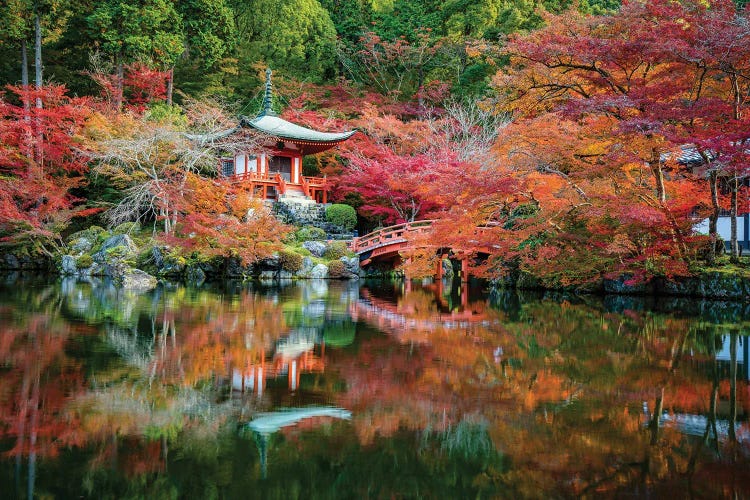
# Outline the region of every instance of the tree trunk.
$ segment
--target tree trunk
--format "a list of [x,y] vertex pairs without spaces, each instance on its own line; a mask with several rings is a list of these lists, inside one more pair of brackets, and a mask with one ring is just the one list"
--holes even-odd
[[21,41],[21,82],[23,87],[26,88],[29,84],[29,73],[28,62],[27,43],[25,39]]
[[[31,105],[28,94],[25,93],[29,90],[29,74],[28,51],[27,42],[25,39],[21,41],[21,83],[24,90],[23,101],[23,108],[24,110],[23,117],[25,125],[24,140],[24,155],[31,159],[33,153],[33,137],[30,129],[31,117]],[[28,165],[28,174],[33,175],[33,162],[30,161]]]
[[735,332],[730,335],[730,375],[729,380],[730,388],[729,401],[730,405],[729,414],[729,423],[728,434],[729,440],[736,443],[737,439],[735,427],[737,415],[737,352],[738,334]]
[[737,225],[738,201],[739,180],[735,173],[731,180],[731,200],[730,213],[731,235],[731,241],[730,245],[731,255],[731,261],[735,263],[739,261],[739,249],[737,233],[738,230]]
[[715,170],[711,170],[709,174],[709,181],[711,196],[711,202],[712,210],[709,216],[709,234],[711,247],[709,252],[708,259],[709,263],[713,264],[715,262],[717,254],[718,230],[718,221],[720,213],[720,207],[718,193],[718,172]]
[[652,157],[650,162],[650,166],[655,180],[655,185],[657,198],[661,204],[666,203],[666,194],[664,184],[664,178],[661,163],[660,153],[658,148],[652,148]]
[[[36,90],[40,90],[43,85],[42,47],[42,33],[40,15],[36,12],[34,21],[35,29],[35,84]],[[36,162],[40,175],[43,173],[44,166],[44,162],[42,149],[43,139],[41,127],[41,118],[37,115],[36,122],[37,134],[36,141]],[[35,106],[37,110],[41,110],[43,106],[41,96],[37,96]]]
[[170,68],[168,71],[167,76],[166,100],[166,104],[171,107],[173,103],[173,92],[174,72],[174,68]]
[[122,60],[122,57],[118,56],[116,66],[116,86],[114,99],[115,111],[118,112],[121,110],[124,98],[123,99],[124,75],[124,68]]

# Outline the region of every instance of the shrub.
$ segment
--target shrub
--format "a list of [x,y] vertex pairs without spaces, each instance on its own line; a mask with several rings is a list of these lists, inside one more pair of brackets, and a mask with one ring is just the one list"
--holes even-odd
[[141,226],[138,222],[125,222],[115,227],[112,231],[113,234],[128,234],[132,232],[136,232],[140,230]]
[[347,255],[348,249],[346,243],[342,241],[334,241],[329,244],[324,252],[323,257],[329,260],[336,260],[342,257]]
[[103,233],[108,234],[102,227],[93,225],[86,229],[71,234],[65,239],[69,242],[73,241],[80,238],[86,238],[93,242],[96,242],[98,238],[97,237]]
[[87,254],[83,254],[76,259],[76,264],[77,268],[81,269],[88,268],[92,266],[94,262],[92,257],[91,256]]
[[303,265],[303,257],[295,252],[285,251],[279,251],[279,262],[282,269],[283,270],[291,273],[295,273],[301,270]]
[[296,233],[296,237],[299,242],[319,240],[323,240],[326,239],[326,232],[322,229],[312,226],[306,226],[299,229]]
[[339,204],[332,204],[326,208],[326,220],[331,223],[342,228],[347,231],[351,230],[357,225],[357,217],[355,209],[349,205]]
[[343,262],[337,260],[333,260],[328,265],[328,277],[332,279],[339,279],[345,277],[347,272],[346,267]]

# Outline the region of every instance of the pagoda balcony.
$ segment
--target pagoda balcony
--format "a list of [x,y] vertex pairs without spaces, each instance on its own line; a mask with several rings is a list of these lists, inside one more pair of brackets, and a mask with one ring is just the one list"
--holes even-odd
[[284,197],[291,198],[306,198],[321,203],[327,203],[328,182],[325,177],[305,176],[299,176],[300,182],[291,182],[286,175],[276,172],[266,172],[262,173],[248,172],[226,176],[232,183],[240,184],[254,195],[265,200],[278,200]]

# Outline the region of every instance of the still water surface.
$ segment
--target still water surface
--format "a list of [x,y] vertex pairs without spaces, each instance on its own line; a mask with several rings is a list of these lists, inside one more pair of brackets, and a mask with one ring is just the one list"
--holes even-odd
[[0,281],[0,498],[465,498],[648,497],[741,498],[750,495],[748,357],[749,307],[737,303],[503,294],[487,294],[477,289],[378,283],[303,282],[277,286],[235,283],[197,289],[174,285],[143,294],[122,291],[105,284],[11,278]]

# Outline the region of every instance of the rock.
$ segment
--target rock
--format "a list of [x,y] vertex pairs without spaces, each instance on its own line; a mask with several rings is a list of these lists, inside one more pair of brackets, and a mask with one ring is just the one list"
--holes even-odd
[[107,239],[102,245],[99,251],[92,255],[94,261],[104,264],[112,264],[118,262],[128,256],[132,256],[137,252],[137,248],[130,237],[127,235],[116,235]]
[[205,281],[206,277],[205,272],[198,266],[192,265],[187,267],[185,274],[185,277],[188,282],[195,285],[201,285]]
[[293,274],[291,272],[283,270],[280,270],[278,274],[278,278],[282,280],[291,279],[293,278]]
[[69,247],[74,253],[79,254],[87,252],[91,250],[93,246],[93,241],[86,237],[81,237],[71,241]]
[[305,258],[304,256],[302,263],[302,267],[300,271],[302,273],[307,274],[313,269],[314,265],[312,258],[306,256]]
[[741,300],[746,298],[748,284],[744,278],[728,272],[722,272],[712,271],[710,272],[704,272],[699,275],[692,277],[680,277],[673,280],[660,280],[658,287],[658,291],[665,294],[684,296],[697,296],[709,298]]
[[322,279],[327,277],[328,271],[328,267],[324,264],[319,264],[314,266],[310,272],[309,277],[313,279]]
[[274,255],[274,256],[263,259],[257,263],[257,268],[261,270],[270,270],[277,271],[281,268],[280,259],[278,255]]
[[654,283],[650,281],[646,281],[640,280],[630,283],[634,275],[626,273],[615,278],[605,278],[603,281],[603,288],[605,293],[620,294],[634,294],[638,295],[647,294],[653,294],[654,290]]
[[125,247],[129,253],[133,253],[137,252],[137,248],[133,241],[131,237],[126,234],[117,234],[105,240],[101,247],[99,251],[104,252],[109,249],[119,247]]
[[185,265],[184,260],[180,257],[166,256],[163,261],[159,274],[163,276],[178,276],[182,274],[185,269]]
[[326,248],[326,244],[318,241],[306,241],[302,243],[302,247],[308,250],[313,255],[317,257],[322,257],[325,252]]
[[346,269],[349,273],[356,274],[358,275],[360,268],[359,263],[359,259],[356,255],[352,257],[342,257],[339,259],[343,262]]
[[259,279],[262,280],[272,280],[276,279],[276,277],[277,271],[265,270],[260,272]]
[[241,259],[235,257],[231,257],[226,260],[225,272],[225,276],[229,278],[240,278],[244,277],[246,270],[242,265]]
[[541,284],[538,278],[526,271],[520,271],[516,283],[516,287],[520,289],[537,289],[541,288]]
[[3,269],[20,269],[20,264],[18,259],[15,254],[8,253],[3,255],[1,261],[0,259],[0,264]]
[[151,249],[151,254],[155,269],[161,270],[164,265],[164,256],[162,251],[159,247],[155,246]]
[[130,290],[150,290],[156,287],[158,283],[157,279],[145,272],[138,269],[130,269],[121,277],[121,284],[123,288]]
[[74,275],[77,273],[76,258],[71,255],[64,255],[61,260],[61,274],[67,276]]
[[205,275],[212,276],[216,276],[220,274],[221,263],[215,260],[209,260],[205,261],[202,261],[197,264],[203,271]]

